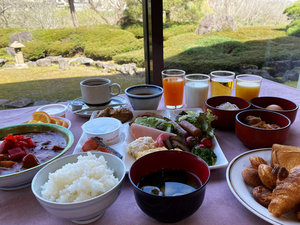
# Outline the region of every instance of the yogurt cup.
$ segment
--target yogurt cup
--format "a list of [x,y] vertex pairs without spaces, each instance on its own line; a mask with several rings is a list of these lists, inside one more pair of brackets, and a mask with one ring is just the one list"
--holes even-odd
[[41,107],[36,110],[37,111],[43,111],[47,113],[51,116],[58,117],[65,117],[66,112],[67,110],[67,106],[62,104],[49,104],[51,105],[46,105]]
[[82,125],[82,129],[85,134],[86,134],[87,138],[94,137],[99,137],[103,139],[104,144],[111,145],[117,143],[119,139],[119,134],[120,128],[122,124],[120,120],[114,118],[108,117],[101,117],[99,118],[93,119],[88,121]]

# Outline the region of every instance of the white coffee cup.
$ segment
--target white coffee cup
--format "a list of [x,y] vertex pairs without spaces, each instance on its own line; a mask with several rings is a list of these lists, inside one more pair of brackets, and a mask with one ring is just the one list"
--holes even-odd
[[[85,103],[94,105],[101,104],[105,104],[109,103],[112,97],[116,96],[121,93],[121,88],[119,84],[115,83],[110,83],[112,82],[108,79],[102,78],[90,78],[92,79],[87,79],[80,82],[80,86],[82,95],[82,98]],[[113,93],[113,87],[116,87],[117,91],[118,92]]]

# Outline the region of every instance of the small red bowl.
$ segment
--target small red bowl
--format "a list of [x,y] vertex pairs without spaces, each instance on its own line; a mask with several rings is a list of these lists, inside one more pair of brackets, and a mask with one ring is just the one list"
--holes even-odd
[[[171,223],[179,221],[191,215],[198,210],[202,203],[205,195],[205,189],[210,177],[210,170],[207,164],[199,157],[191,153],[178,151],[168,150],[170,151],[162,151],[151,153],[140,158],[134,162],[128,173],[129,179],[134,189],[135,200],[142,211],[149,216],[159,221]],[[162,169],[174,169],[183,170],[191,173],[200,179],[202,185],[198,188],[191,192],[186,194],[174,196],[159,196],[145,192],[138,187],[138,185],[142,177]]]
[[[299,108],[298,105],[291,101],[283,98],[277,97],[256,97],[251,100],[252,106],[255,109],[262,109],[274,112],[277,112],[282,114],[288,117],[291,121],[291,123],[293,123],[296,117],[298,109]],[[268,106],[271,105],[274,104],[278,105],[284,109],[284,110],[279,111],[264,109]]]
[[[212,97],[207,99],[205,103],[205,110],[210,109],[212,112],[212,114],[216,115],[218,118],[212,122],[212,126],[221,129],[234,129],[235,125],[235,116],[241,111],[249,109],[251,105],[247,100],[238,97],[230,96],[215,96],[217,97]],[[231,104],[235,104],[240,109],[236,110],[225,110],[219,109],[216,107],[226,102],[230,102]]]
[[[284,144],[285,140],[286,140],[291,123],[289,118],[279,113],[264,110],[252,109],[250,110],[246,110],[241,112],[236,115],[235,128],[235,132],[237,136],[240,140],[246,147],[250,149],[261,148],[265,148],[272,147],[272,145],[276,143],[279,144]],[[270,124],[277,124],[282,128],[276,129],[266,129],[253,127],[245,123],[245,118],[250,115],[260,117],[264,121]]]

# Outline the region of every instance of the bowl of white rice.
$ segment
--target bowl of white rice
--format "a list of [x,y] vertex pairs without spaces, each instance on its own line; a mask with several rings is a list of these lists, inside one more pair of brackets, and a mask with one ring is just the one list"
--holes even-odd
[[97,220],[103,215],[105,211],[118,197],[126,172],[125,163],[117,157],[111,154],[100,152],[87,152],[66,156],[59,159],[42,168],[34,177],[31,185],[32,191],[42,207],[46,209],[50,213],[58,217],[66,219],[79,224],[86,224]]

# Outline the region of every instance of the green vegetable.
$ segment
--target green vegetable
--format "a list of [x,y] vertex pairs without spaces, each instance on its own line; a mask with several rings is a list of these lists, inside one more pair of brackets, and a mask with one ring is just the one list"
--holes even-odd
[[145,126],[146,126],[158,129],[164,131],[174,133],[176,129],[175,125],[166,121],[166,120],[154,117],[150,117],[144,116],[142,117],[137,117],[134,122],[135,123]]
[[195,147],[192,149],[192,153],[198,156],[204,160],[209,166],[215,165],[217,158],[216,154],[209,148],[201,148]]
[[191,111],[184,112],[177,118],[177,122],[179,122],[183,120],[185,120],[189,122],[195,126],[201,129],[203,136],[206,136],[212,138],[214,137],[214,130],[211,125],[211,122],[217,118],[215,115],[211,114],[211,111],[208,109],[206,113],[198,113]]

